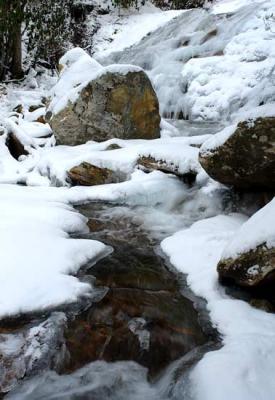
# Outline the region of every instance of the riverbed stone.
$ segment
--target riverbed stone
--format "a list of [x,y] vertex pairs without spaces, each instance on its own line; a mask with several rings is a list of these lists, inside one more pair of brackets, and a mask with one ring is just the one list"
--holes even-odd
[[96,288],[108,287],[108,291],[100,301],[93,305],[69,324],[66,333],[66,345],[71,358],[63,371],[69,372],[98,359],[110,362],[125,360],[132,360],[148,368],[150,377],[156,376],[173,361],[181,357],[195,347],[199,346],[207,341],[205,334],[199,323],[198,314],[194,307],[192,301],[181,294],[181,285],[176,274],[167,267],[161,257],[154,252],[154,245],[139,225],[136,218],[132,219],[127,213],[120,214],[120,208],[111,207],[111,216],[107,211],[109,206],[104,205],[102,210],[95,204],[80,207],[81,212],[89,218],[89,225],[92,232],[87,236],[96,240],[103,241],[114,248],[114,252],[86,270],[95,278],[94,284]]
[[196,179],[197,173],[196,171],[191,170],[185,173],[179,172],[179,167],[175,164],[166,160],[162,159],[157,159],[151,156],[142,156],[138,158],[137,164],[139,168],[146,172],[151,172],[157,170],[158,170],[162,172],[172,174],[177,176],[178,177],[186,183],[190,184],[194,183]]
[[133,360],[144,366],[148,367],[150,375],[154,376],[173,361],[189,351],[197,345],[204,343],[205,339],[198,324],[191,302],[179,294],[166,291],[149,291],[137,289],[121,288],[112,288],[98,305],[90,309],[83,318],[77,318],[74,323],[70,325],[66,335],[66,344],[72,360],[67,366],[69,371],[95,360],[100,359],[110,362],[126,360]]
[[274,191],[275,185],[275,117],[262,117],[255,120],[248,120],[239,123],[234,133],[221,145],[216,148],[200,151],[199,160],[202,166],[212,178],[224,184],[233,186],[240,190],[251,191],[263,190],[270,191]]
[[51,116],[50,123],[53,130],[58,144],[69,145],[75,145],[82,144],[90,140],[103,141],[113,138],[132,139],[154,139],[160,137],[160,123],[159,104],[156,94],[148,77],[143,70],[138,71],[130,71],[126,73],[112,72],[106,72],[90,82],[82,89],[78,97],[74,103],[68,102],[67,106],[61,111],[56,114],[46,113],[48,120]]
[[118,181],[118,177],[117,177],[112,170],[105,168],[101,168],[86,162],[84,162],[79,165],[72,168],[68,171],[68,176],[73,185],[91,186],[95,185],[99,185],[116,182]]

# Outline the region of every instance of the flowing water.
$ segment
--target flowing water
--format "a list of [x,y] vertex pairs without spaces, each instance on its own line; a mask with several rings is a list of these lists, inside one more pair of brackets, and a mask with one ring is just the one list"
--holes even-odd
[[90,399],[94,400],[159,399],[176,399],[189,398],[188,376],[194,364],[205,352],[217,347],[219,342],[215,332],[211,327],[202,301],[194,297],[187,287],[183,276],[177,273],[162,256],[159,249],[159,239],[154,238],[144,231],[141,217],[137,218],[135,210],[124,207],[96,203],[79,207],[80,211],[89,218],[90,232],[83,237],[100,240],[114,248],[112,254],[93,265],[88,265],[79,273],[79,278],[91,283],[94,295],[91,300],[83,300],[79,304],[41,316],[29,316],[16,321],[3,321],[1,325],[0,346],[5,355],[2,360],[6,381],[2,380],[2,390],[7,391],[15,387],[5,398],[10,399]]

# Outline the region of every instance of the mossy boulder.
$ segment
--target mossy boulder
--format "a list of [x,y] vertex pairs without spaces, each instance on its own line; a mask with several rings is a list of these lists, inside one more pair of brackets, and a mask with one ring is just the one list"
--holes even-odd
[[58,144],[71,145],[75,145],[82,144],[90,140],[103,141],[113,138],[132,139],[154,139],[160,137],[160,124],[159,105],[157,97],[148,76],[141,70],[134,71],[129,70],[128,72],[106,72],[88,83],[80,92],[76,101],[73,103],[69,101],[65,108],[56,114],[48,113],[47,117],[50,118],[50,124],[54,132]]
[[226,185],[231,185],[241,190],[250,191],[264,190],[267,191],[271,190],[274,191],[275,185],[275,117],[261,117],[253,121],[250,120],[239,123],[234,133],[221,145],[207,148],[207,143],[202,148],[199,155],[199,160],[202,166],[212,178]]

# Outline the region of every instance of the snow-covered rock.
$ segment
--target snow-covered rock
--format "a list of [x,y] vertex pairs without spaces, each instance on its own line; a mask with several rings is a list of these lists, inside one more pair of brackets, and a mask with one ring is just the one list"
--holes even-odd
[[274,282],[275,261],[275,228],[274,224],[275,212],[275,198],[273,200],[251,217],[239,230],[232,241],[226,246],[221,259],[218,265],[218,271],[221,278],[229,279],[243,286],[254,286],[268,284]]
[[49,119],[58,143],[70,145],[82,144],[90,140],[101,141],[115,137],[127,139],[141,138],[152,139],[159,137],[160,129],[160,121],[158,100],[149,79],[142,69],[138,67],[113,65],[105,68],[101,66],[81,49],[72,49],[60,60],[64,67],[59,81],[53,91],[53,98],[46,115]]
[[216,180],[224,184],[232,185],[243,190],[274,190],[275,186],[275,117],[267,117],[242,122],[237,125],[226,128],[221,132],[215,135],[204,143],[200,151],[200,163],[209,175]]

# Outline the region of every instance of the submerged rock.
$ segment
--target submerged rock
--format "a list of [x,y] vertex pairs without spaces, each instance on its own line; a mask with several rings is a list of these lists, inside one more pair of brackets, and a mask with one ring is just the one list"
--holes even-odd
[[84,315],[71,324],[66,334],[66,345],[71,357],[67,367],[69,371],[82,366],[89,362],[100,359],[110,362],[126,360],[133,360],[149,368],[150,375],[155,375],[172,362],[195,347],[205,342],[205,338],[199,327],[196,314],[193,309],[191,302],[179,294],[167,291],[152,291],[124,288],[111,288],[100,303],[93,307]]
[[156,254],[153,249],[154,244],[150,242],[139,225],[126,215],[116,214],[112,206],[109,212],[98,210],[97,206],[91,204],[80,208],[87,217],[93,216],[90,222],[91,233],[87,236],[106,243],[114,248],[114,252],[91,267],[89,271],[96,279],[95,284],[100,287],[108,287],[108,292],[98,303],[93,305],[69,324],[66,333],[66,345],[71,357],[63,372],[70,372],[82,366],[91,361],[104,360],[109,362],[125,360],[132,360],[147,367],[151,376],[155,376],[173,361],[197,346],[206,342],[207,338],[199,324],[197,312],[194,308],[192,301],[182,295],[181,290],[181,285],[176,275],[169,270],[164,263],[162,258]]
[[113,138],[132,139],[154,139],[159,137],[160,133],[160,123],[159,106],[157,97],[149,79],[143,70],[121,66],[121,71],[114,72],[111,68],[101,71],[98,76],[88,82],[82,89],[74,102],[68,101],[66,107],[56,113],[51,111],[47,113],[47,118],[51,117],[50,124],[55,134],[58,144],[73,145],[82,144],[90,140],[103,141]]
[[245,121],[239,123],[234,133],[221,144],[216,145],[215,140],[211,148],[211,142],[207,142],[202,147],[200,153],[199,160],[202,166],[211,177],[220,182],[227,185],[232,185],[238,189],[255,191],[258,190],[270,190],[274,191],[275,185],[275,117],[267,117],[263,118],[259,118],[254,121]]
[[68,171],[68,176],[74,185],[81,185],[86,186],[99,185],[108,183],[117,182],[119,178],[115,176],[114,172],[109,169],[105,168],[101,168],[86,162],[84,162],[79,165],[73,168]]

